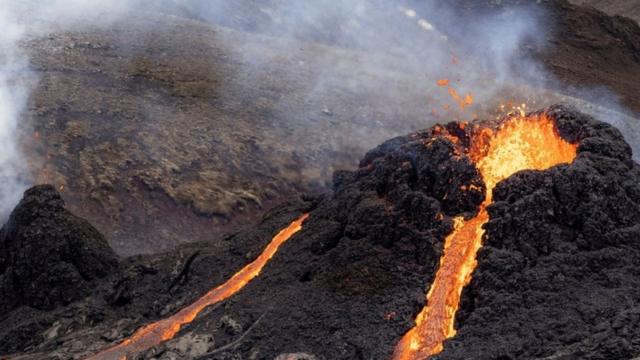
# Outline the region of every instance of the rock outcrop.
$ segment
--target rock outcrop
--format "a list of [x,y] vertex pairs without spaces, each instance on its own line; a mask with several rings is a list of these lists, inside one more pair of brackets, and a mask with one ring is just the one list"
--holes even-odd
[[90,295],[93,282],[108,275],[118,267],[118,259],[102,235],[86,221],[73,215],[64,208],[64,203],[56,189],[48,185],[33,187],[24,193],[24,197],[12,213],[8,221],[0,231],[0,315],[23,304],[40,310],[50,310],[58,305],[66,305],[85,296]]

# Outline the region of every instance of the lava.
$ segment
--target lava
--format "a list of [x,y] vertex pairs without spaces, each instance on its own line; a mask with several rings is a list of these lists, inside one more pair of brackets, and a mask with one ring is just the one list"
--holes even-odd
[[472,146],[468,151],[468,155],[475,163],[486,185],[486,197],[475,217],[467,221],[460,217],[454,219],[454,231],[445,239],[444,250],[437,273],[427,295],[426,305],[416,317],[415,326],[405,334],[396,347],[393,360],[422,360],[442,351],[444,340],[453,337],[456,333],[454,322],[463,288],[471,279],[472,273],[476,266],[476,253],[482,245],[483,225],[490,219],[486,207],[492,202],[492,192],[497,183],[517,172],[524,169],[543,170],[558,164],[572,162],[576,155],[577,146],[567,142],[559,136],[554,121],[543,114],[537,115],[526,115],[518,114],[507,119],[495,130],[483,128],[473,137]]
[[141,352],[173,338],[180,330],[182,326],[193,321],[198,314],[207,307],[231,297],[258,275],[266,264],[275,254],[281,245],[292,236],[302,229],[303,222],[308,218],[309,214],[304,214],[274,236],[263,252],[252,262],[235,274],[226,282],[210,291],[193,303],[172,316],[147,325],[139,329],[129,338],[117,345],[101,352],[86,360],[126,360],[128,356]]
[[458,93],[454,88],[450,87],[449,86],[448,91],[453,100],[457,103],[461,110],[463,110],[473,104],[473,96],[470,94],[465,95],[464,97],[459,94]]

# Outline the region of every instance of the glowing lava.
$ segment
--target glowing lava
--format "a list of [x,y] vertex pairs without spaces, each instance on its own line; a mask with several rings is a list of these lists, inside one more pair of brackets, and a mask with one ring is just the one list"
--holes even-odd
[[304,214],[275,236],[260,255],[252,262],[235,274],[226,282],[210,291],[192,304],[170,317],[150,324],[139,329],[129,338],[117,345],[91,357],[87,360],[126,360],[128,356],[141,352],[173,338],[180,330],[182,326],[193,321],[200,312],[207,307],[224,300],[235,294],[259,274],[268,261],[274,256],[280,246],[296,233],[302,229],[302,225],[309,215]]
[[496,131],[486,128],[481,130],[473,139],[473,148],[469,150],[469,156],[475,163],[487,187],[487,194],[476,217],[466,221],[462,218],[456,218],[454,230],[445,240],[444,250],[436,276],[427,295],[427,304],[416,318],[416,326],[405,334],[397,346],[393,356],[393,360],[423,360],[442,351],[444,340],[452,337],[457,333],[454,327],[455,315],[458,308],[463,287],[470,282],[472,273],[476,266],[476,254],[482,243],[483,225],[490,219],[485,207],[492,202],[492,191],[497,183],[518,171],[528,169],[543,170],[558,164],[572,162],[576,155],[577,146],[567,142],[559,136],[553,120],[543,115],[518,115],[505,120]]

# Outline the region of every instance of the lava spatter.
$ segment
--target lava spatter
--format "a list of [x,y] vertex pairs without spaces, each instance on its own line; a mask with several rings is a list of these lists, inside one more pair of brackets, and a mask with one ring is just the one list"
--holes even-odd
[[443,350],[443,341],[456,335],[454,323],[463,287],[470,282],[472,273],[476,266],[476,254],[482,244],[483,226],[489,219],[486,207],[492,202],[492,191],[498,182],[521,170],[543,170],[558,164],[572,162],[576,155],[577,146],[562,139],[556,129],[554,120],[543,114],[519,115],[508,118],[495,130],[487,128],[481,129],[473,139],[468,155],[475,163],[486,185],[486,197],[475,217],[469,220],[456,217],[454,230],[445,240],[444,250],[437,273],[428,293],[426,305],[415,319],[416,326],[406,333],[396,347],[393,360],[422,360]]
[[193,321],[198,314],[207,307],[231,297],[240,290],[254,278],[259,275],[262,269],[275,254],[281,245],[302,229],[302,225],[310,214],[304,214],[274,236],[263,252],[252,262],[233,275],[228,281],[210,291],[192,304],[172,316],[150,324],[139,329],[129,338],[114,347],[105,350],[87,359],[88,360],[126,360],[128,356],[138,353],[171,339],[179,332],[182,326]]

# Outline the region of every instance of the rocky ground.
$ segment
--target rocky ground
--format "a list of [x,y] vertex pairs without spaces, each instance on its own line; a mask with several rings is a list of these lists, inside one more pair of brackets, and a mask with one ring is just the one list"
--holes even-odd
[[[38,82],[34,87],[23,129],[23,143],[36,183],[54,183],[73,212],[91,221],[120,256],[167,250],[180,243],[205,240],[256,222],[266,210],[302,191],[322,191],[329,188],[333,170],[353,168],[366,150],[386,139],[442,121],[493,115],[500,104],[536,99],[538,107],[568,99],[554,92],[544,93],[519,86],[489,100],[477,89],[477,107],[461,113],[444,89],[434,85],[442,73],[431,73],[384,48],[375,51],[340,41],[340,26],[327,26],[324,30],[299,34],[294,38],[283,38],[283,31],[267,21],[278,1],[226,3],[224,17],[206,16],[183,7],[149,7],[148,11],[104,27],[82,27],[39,34],[24,44]],[[560,1],[545,1],[535,5],[546,8],[556,26],[545,48],[525,45],[521,53],[539,59],[563,83],[576,88],[563,88],[564,93],[604,103],[610,109],[614,103],[598,92],[581,93],[577,87],[607,86],[632,111],[639,111],[640,29],[635,23]],[[460,2],[461,19],[478,11],[500,11],[511,2]],[[455,24],[435,22],[438,27],[455,34]],[[270,24],[256,29],[253,23]],[[419,11],[421,4],[408,2]]]
[[[424,295],[437,267],[445,237],[451,230],[454,215],[472,216],[483,198],[484,186],[473,163],[463,153],[470,133],[454,123],[446,127],[460,144],[455,146],[439,127],[390,140],[366,154],[357,170],[335,172],[332,193],[294,201],[269,213],[257,227],[213,243],[182,245],[170,254],[129,258],[120,262],[107,278],[91,277],[64,287],[75,296],[59,299],[57,281],[42,284],[43,300],[62,305],[52,309],[42,303],[29,303],[26,297],[3,297],[0,352],[24,354],[16,359],[55,359],[82,358],[124,338],[144,323],[170,315],[228,277],[262,249],[271,236],[303,212],[311,212],[301,231],[286,243],[258,277],[232,298],[207,310],[174,339],[141,355],[144,359],[273,359],[283,354],[306,352],[318,359],[388,359],[397,341],[412,325],[413,319],[424,304]],[[542,171],[522,171],[497,185],[478,268],[463,297],[463,307],[457,318],[458,337],[446,343],[441,359],[575,359],[629,359],[640,354],[637,309],[640,252],[638,245],[640,194],[640,166],[631,160],[631,151],[618,130],[581,113],[555,106],[546,113],[556,120],[560,133],[568,141],[579,144],[575,162]],[[66,222],[45,222],[50,217],[69,217],[52,187],[39,187],[28,192],[1,233],[7,250],[2,254],[2,284],[11,284],[10,275],[40,262],[37,252],[29,253],[29,264],[15,260],[39,243],[43,232],[65,230]],[[87,229],[86,248],[102,249],[104,242],[96,231]],[[108,264],[114,256],[104,250],[93,251]],[[55,260],[62,265],[71,261],[61,256]],[[91,284],[93,291],[87,293],[84,284]],[[22,250],[10,245],[19,240]],[[25,213],[36,214],[28,219],[22,218]]]

